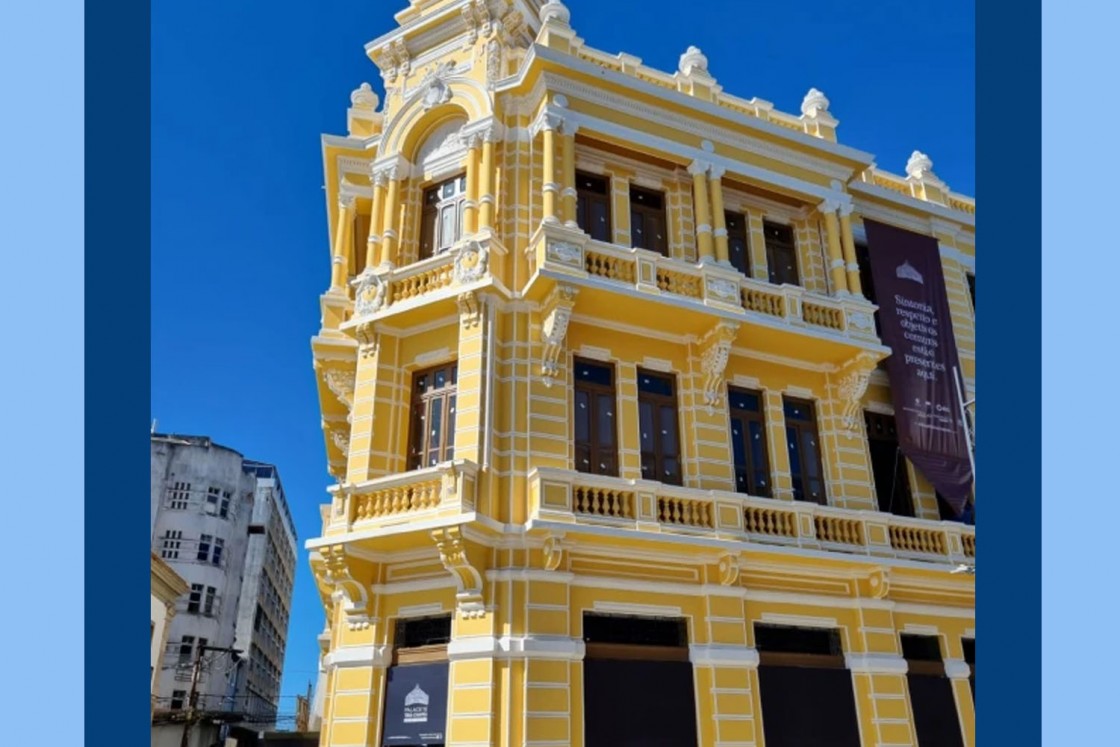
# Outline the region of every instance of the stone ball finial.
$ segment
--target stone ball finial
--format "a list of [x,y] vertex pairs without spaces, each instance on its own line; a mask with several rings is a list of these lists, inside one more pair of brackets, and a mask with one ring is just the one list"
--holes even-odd
[[811,117],[815,117],[819,114],[827,113],[829,108],[830,103],[828,99],[822,92],[815,88],[810,88],[803,100],[801,106],[801,111],[804,116]]
[[570,10],[559,0],[548,0],[541,8],[539,12],[539,17],[542,23],[548,23],[551,21],[555,21],[566,26],[570,21]]
[[908,159],[906,166],[906,172],[908,177],[915,179],[921,179],[927,176],[933,176],[932,170],[933,162],[927,155],[919,151],[915,150]]
[[379,102],[378,96],[372,89],[368,82],[363,82],[359,87],[352,92],[350,98],[352,106],[359,109],[375,110]]
[[685,53],[681,55],[679,62],[679,70],[682,75],[691,75],[694,71],[706,74],[708,71],[708,59],[697,46],[689,46]]

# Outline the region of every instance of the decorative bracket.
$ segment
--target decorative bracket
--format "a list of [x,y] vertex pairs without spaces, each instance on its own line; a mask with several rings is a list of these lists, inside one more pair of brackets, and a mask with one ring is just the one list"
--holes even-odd
[[731,347],[738,329],[738,325],[724,322],[719,324],[706,334],[701,344],[704,348],[702,353],[701,366],[704,377],[704,401],[710,408],[719,405],[722,400],[723,378],[729,358]]
[[355,329],[355,334],[359,344],[359,357],[367,359],[376,355],[379,349],[380,335],[375,325],[367,322],[358,325]]
[[860,414],[862,403],[862,399],[867,390],[871,375],[879,358],[872,353],[861,353],[846,365],[838,380],[838,394],[843,410],[842,420],[844,428],[853,433],[857,432],[861,421]]
[[566,285],[558,285],[546,303],[546,308],[551,309],[546,313],[541,326],[541,335],[543,348],[541,369],[545,385],[551,387],[553,377],[557,374],[559,358],[564,348],[564,344],[574,304],[575,296],[579,293],[576,288]]
[[738,554],[731,553],[727,553],[720,558],[719,565],[719,579],[722,586],[732,586],[738,583],[740,575],[742,562]]
[[886,599],[889,593],[890,584],[889,571],[884,568],[876,568],[868,573],[865,577],[859,578],[857,581],[858,592],[861,597],[880,599]]
[[545,569],[549,571],[555,571],[562,564],[564,557],[564,550],[560,536],[549,536],[545,541],[543,546],[544,562]]
[[485,615],[482,578],[478,570],[470,562],[459,526],[434,530],[431,534],[439,552],[441,562],[454,578],[459,590],[456,596],[458,612],[463,619],[481,618]]
[[355,316],[360,317],[375,313],[383,308],[387,299],[388,291],[388,281],[368,269],[363,274],[355,294]]
[[352,630],[366,630],[370,624],[368,598],[364,585],[354,578],[353,566],[356,560],[348,556],[344,545],[334,545],[323,548],[319,551],[322,558],[326,581],[333,585],[342,602],[342,608],[347,620],[348,627]]
[[476,291],[469,291],[458,295],[457,300],[461,322],[464,328],[469,329],[477,326],[481,320],[482,305]]
[[471,240],[461,246],[454,260],[454,276],[457,283],[462,284],[469,284],[480,280],[486,276],[488,267],[489,249],[478,241]]
[[339,401],[350,411],[352,406],[355,384],[355,373],[351,371],[333,368],[323,368],[322,373],[324,382]]

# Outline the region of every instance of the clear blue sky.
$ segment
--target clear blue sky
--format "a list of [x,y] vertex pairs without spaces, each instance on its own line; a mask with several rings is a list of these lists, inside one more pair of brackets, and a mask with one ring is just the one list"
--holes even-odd
[[[396,26],[391,16],[408,0],[332,0],[328,2],[203,0],[152,4],[152,412],[162,431],[209,435],[251,458],[278,464],[301,542],[319,532],[318,508],[329,485],[309,341],[319,322],[318,296],[329,285],[329,255],[319,134],[344,134],[349,93],[363,80],[382,88],[376,68],[364,55],[363,44]],[[780,110],[798,113],[803,94],[813,85],[829,96],[842,142],[875,154],[878,166],[900,174],[912,149],[921,149],[933,158],[935,172],[956,191],[974,194],[974,0],[948,0],[935,4],[898,0],[806,0],[800,3],[716,1],[686,3],[696,17],[680,18],[681,3],[662,0],[635,3],[570,0],[573,27],[592,46],[610,52],[625,51],[662,70],[673,71],[684,48],[695,43],[709,57],[711,70],[728,93],[771,100]],[[301,548],[282,695],[302,693],[315,676],[323,613]]]

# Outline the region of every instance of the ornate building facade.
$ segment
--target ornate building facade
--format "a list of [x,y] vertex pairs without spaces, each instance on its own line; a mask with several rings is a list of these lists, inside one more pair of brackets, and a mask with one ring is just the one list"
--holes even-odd
[[331,247],[331,285],[321,298],[322,326],[312,343],[332,485],[320,537],[307,542],[327,621],[322,637],[321,744],[598,745],[629,742],[712,745],[974,745],[974,576],[975,535],[901,453],[867,255],[867,220],[936,239],[967,399],[974,384],[974,202],[937,179],[929,158],[915,151],[901,176],[880,170],[871,155],[841,144],[828,98],[810,89],[797,115],[724,92],[701,51],[689,47],[672,74],[585,45],[566,6],[553,0],[415,0],[397,15],[398,27],[365,47],[385,81],[384,103],[365,83],[352,94],[347,135],[322,137]]

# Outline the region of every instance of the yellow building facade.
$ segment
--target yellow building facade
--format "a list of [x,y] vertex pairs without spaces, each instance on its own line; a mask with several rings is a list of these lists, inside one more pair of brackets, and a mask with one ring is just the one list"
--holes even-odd
[[[899,176],[878,169],[871,155],[841,144],[827,97],[810,89],[798,115],[724,92],[700,50],[688,48],[672,74],[585,45],[566,6],[551,0],[416,0],[396,16],[399,26],[365,47],[385,81],[384,102],[365,83],[352,94],[347,134],[322,137],[332,273],[313,350],[332,485],[320,537],[307,542],[324,609],[321,744],[336,747],[391,744],[517,745],[696,744],[704,747],[790,744],[974,746],[974,577],[975,529],[948,516],[924,476],[897,453],[888,378],[864,261],[865,219],[937,238],[966,390],[974,388],[974,200],[950,191],[917,151]],[[446,694],[418,684],[400,704],[394,684],[433,664],[446,667]],[[426,732],[408,737],[423,712]]]

